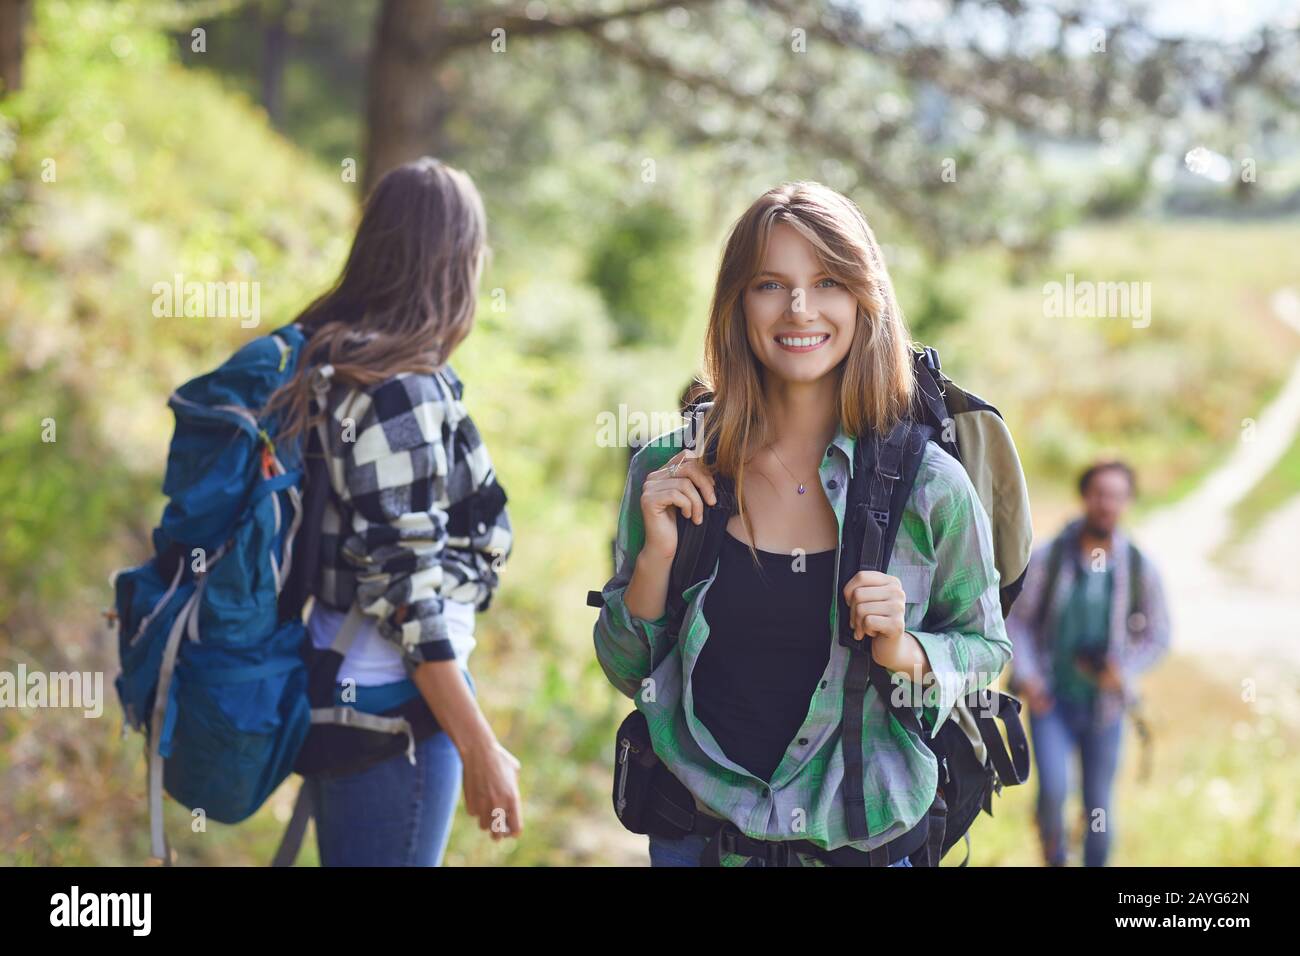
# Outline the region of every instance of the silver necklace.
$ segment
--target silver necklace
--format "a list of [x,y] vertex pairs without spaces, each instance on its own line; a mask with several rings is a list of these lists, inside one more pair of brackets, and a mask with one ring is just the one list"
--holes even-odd
[[785,464],[773,446],[769,446],[780,464],[785,469],[792,479],[796,480],[798,494],[803,495],[806,491],[804,483],[800,481],[796,477]]

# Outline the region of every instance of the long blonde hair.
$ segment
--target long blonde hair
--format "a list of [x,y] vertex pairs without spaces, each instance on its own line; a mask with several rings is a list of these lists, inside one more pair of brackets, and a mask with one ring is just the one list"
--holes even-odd
[[841,380],[836,399],[836,414],[846,433],[859,437],[872,429],[884,437],[910,409],[913,392],[911,342],[880,248],[862,212],[850,199],[815,181],[786,182],[765,192],[736,220],[725,247],[713,296],[705,342],[702,382],[713,392],[713,405],[701,424],[700,448],[716,440],[716,455],[709,470],[734,481],[737,509],[749,533],[753,553],[753,530],[744,507],[744,470],[752,449],[764,447],[773,437],[764,415],[763,368],[749,345],[743,306],[744,290],[761,268],[772,229],[778,223],[788,223],[812,244],[826,270],[852,293],[858,301],[857,326],[848,354],[837,370]]

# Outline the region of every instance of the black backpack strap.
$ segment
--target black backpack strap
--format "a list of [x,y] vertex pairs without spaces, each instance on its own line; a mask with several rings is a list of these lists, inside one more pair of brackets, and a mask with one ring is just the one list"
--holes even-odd
[[[1019,717],[1022,704],[1018,699],[990,688],[983,688],[978,695],[978,705],[974,711],[975,720],[990,761],[998,774],[999,782],[1004,785],[1019,785],[1028,780],[1030,769],[1030,754],[1028,742]],[[1007,730],[1007,740],[1010,750],[1004,744],[996,724],[996,719],[1001,719]]]
[[966,394],[941,372],[937,351],[930,347],[925,347],[921,352],[913,351],[914,389],[912,403],[912,418],[917,422],[929,425],[932,429],[931,438],[953,457],[961,460],[955,434],[948,440],[949,429],[953,416],[967,409]]
[[675,635],[679,632],[686,613],[685,591],[711,573],[720,553],[726,526],[734,507],[734,495],[731,482],[721,474],[715,476],[716,505],[705,504],[703,520],[699,525],[679,512],[677,516],[678,546],[671,565],[666,606],[671,633]]
[[[702,522],[698,525],[679,511],[677,515],[678,544],[670,569],[666,609],[672,635],[677,635],[685,618],[686,606],[684,592],[710,574],[718,558],[727,523],[735,507],[734,485],[725,475],[718,474],[713,477],[717,501],[713,506],[706,503]],[[693,449],[700,432],[703,416],[712,403],[700,402],[691,409],[685,446]],[[716,437],[701,455],[707,460],[713,460],[716,450]]]
[[[709,556],[715,561],[721,541],[719,526],[724,530],[734,501],[730,483],[722,476],[717,476],[714,481],[718,494],[718,503],[715,507],[707,504],[703,522],[699,525],[677,513],[678,545],[671,565],[668,593],[665,607],[674,635],[679,629],[686,610],[681,594],[701,578],[701,566],[710,571],[713,566]],[[684,447],[693,449],[700,430],[704,413],[713,403],[701,400],[687,410],[687,427],[684,439]],[[588,590],[586,606],[601,608],[605,605],[601,590]]]
[[[1046,573],[1035,623],[1035,633],[1041,636],[1049,616],[1056,583],[1064,560],[1066,549],[1076,537],[1062,533],[1052,543],[1049,550]],[[1128,620],[1140,610],[1143,603],[1142,582],[1142,555],[1131,540],[1127,550],[1129,570],[1129,589]]]
[[850,484],[846,549],[859,543],[857,567],[850,561],[841,561],[839,642],[851,651],[845,679],[841,734],[844,763],[844,793],[846,825],[853,843],[868,839],[864,785],[865,762],[863,736],[867,687],[872,685],[894,717],[906,727],[923,736],[920,722],[909,707],[893,706],[890,680],[884,669],[873,663],[869,639],[854,640],[848,606],[842,596],[843,588],[858,570],[885,570],[901,523],[902,509],[909,495],[932,428],[904,418],[883,441],[872,432],[856,442],[854,476]]
[[300,616],[315,587],[320,565],[323,518],[331,490],[325,458],[316,429],[309,429],[303,440],[303,515],[298,534],[294,541],[292,564],[288,578],[278,600],[279,619],[283,621]]
[[291,867],[297,859],[306,830],[307,825],[315,814],[315,801],[314,792],[316,781],[310,778],[304,778],[296,798],[291,818],[271,863],[272,867]]
[[1143,559],[1141,553],[1131,540],[1128,545],[1129,585],[1129,600],[1127,621],[1131,623],[1135,614],[1139,613],[1144,605],[1143,582]]

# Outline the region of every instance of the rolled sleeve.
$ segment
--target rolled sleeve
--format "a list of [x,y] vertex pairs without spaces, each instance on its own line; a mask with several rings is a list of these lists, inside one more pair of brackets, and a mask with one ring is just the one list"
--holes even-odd
[[675,638],[671,635],[667,611],[653,622],[632,615],[625,602],[625,594],[645,539],[644,526],[640,508],[641,490],[645,475],[660,465],[655,456],[656,446],[646,446],[633,455],[620,507],[614,550],[615,572],[601,590],[604,603],[594,627],[593,636],[596,655],[602,669],[613,686],[629,698],[634,698],[645,680],[670,649]]
[[[908,699],[924,701],[925,711],[931,718],[931,737],[935,737],[959,700],[992,684],[1013,656],[1002,613],[990,523],[975,490],[958,462],[951,467],[942,467],[935,481],[937,489],[926,523],[935,560],[932,589],[926,617],[928,629],[908,629],[925,652],[931,674],[923,696]],[[906,695],[915,693],[907,676],[894,675]]]

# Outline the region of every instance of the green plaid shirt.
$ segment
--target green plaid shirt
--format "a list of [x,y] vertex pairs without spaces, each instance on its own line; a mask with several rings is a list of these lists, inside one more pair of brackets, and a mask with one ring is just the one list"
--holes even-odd
[[[704,807],[731,821],[750,838],[806,840],[830,850],[848,845],[867,851],[915,827],[932,804],[938,781],[937,760],[921,738],[891,719],[873,687],[868,689],[864,724],[865,762],[864,769],[869,839],[853,843],[849,840],[841,794],[844,772],[841,737],[843,683],[850,651],[838,643],[839,586],[828,598],[829,663],[810,700],[808,715],[768,783],[727,758],[693,709],[691,674],[710,631],[701,609],[716,571],[686,591],[687,609],[679,637],[670,633],[666,615],[652,622],[631,616],[623,599],[645,536],[640,500],[643,480],[681,449],[685,426],[639,449],[631,461],[619,514],[615,548],[616,573],[601,590],[604,603],[594,628],[595,653],[609,681],[645,714],[657,755]],[[999,584],[988,517],[962,465],[930,441],[904,511],[887,573],[899,578],[906,594],[905,628],[920,641],[936,679],[933,687],[913,689],[905,676],[893,675],[898,690],[925,704],[915,709],[935,735],[961,698],[992,683],[1013,656],[1000,609]],[[841,540],[855,439],[840,429],[819,466],[820,481],[835,512]]]

